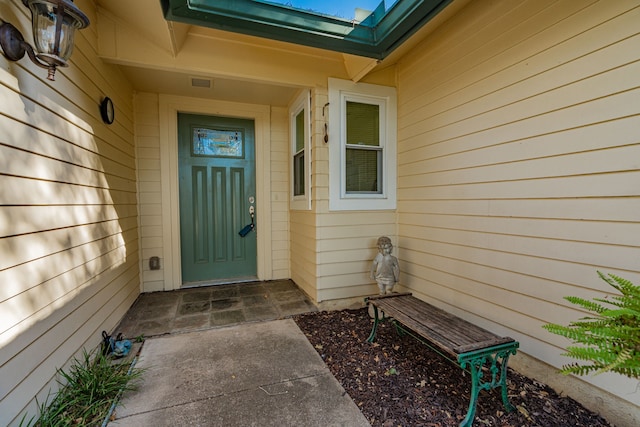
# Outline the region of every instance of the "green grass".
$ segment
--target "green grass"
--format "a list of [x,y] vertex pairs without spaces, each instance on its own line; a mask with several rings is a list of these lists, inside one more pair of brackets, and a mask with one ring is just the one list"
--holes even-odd
[[58,373],[61,387],[49,403],[49,396],[46,401],[39,405],[39,415],[37,419],[34,417],[29,420],[23,419],[20,425],[37,427],[62,426],[76,426],[80,425],[101,426],[113,403],[118,400],[122,392],[135,389],[137,381],[142,376],[143,370],[133,367],[128,363],[114,363],[109,357],[103,356],[101,352],[89,353],[83,350],[82,359],[75,358],[67,371],[60,369]]

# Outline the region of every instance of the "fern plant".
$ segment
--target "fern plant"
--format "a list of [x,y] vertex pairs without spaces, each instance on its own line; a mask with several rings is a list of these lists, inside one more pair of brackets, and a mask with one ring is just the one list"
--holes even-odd
[[591,301],[570,295],[564,299],[595,314],[572,322],[567,326],[547,324],[542,327],[550,332],[570,339],[576,345],[568,346],[564,355],[590,363],[584,364],[575,362],[562,367],[561,373],[583,375],[593,373],[614,372],[640,380],[640,286],[633,285],[630,281],[611,274],[605,275],[598,271],[598,276],[622,294],[607,298],[595,298]]

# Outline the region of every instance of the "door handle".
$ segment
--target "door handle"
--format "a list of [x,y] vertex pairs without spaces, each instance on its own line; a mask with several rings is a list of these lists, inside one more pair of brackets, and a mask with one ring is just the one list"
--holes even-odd
[[251,223],[247,225],[240,230],[238,234],[243,238],[248,234],[255,229],[254,216],[255,218],[255,208],[252,204],[249,209],[251,219]]

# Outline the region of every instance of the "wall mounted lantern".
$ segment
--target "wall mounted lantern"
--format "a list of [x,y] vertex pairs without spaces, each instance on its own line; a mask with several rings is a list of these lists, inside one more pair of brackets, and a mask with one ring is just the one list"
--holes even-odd
[[67,61],[73,50],[75,29],[85,29],[89,24],[89,19],[78,7],[74,5],[73,0],[22,0],[24,5],[31,10],[34,42],[35,48],[26,42],[19,30],[10,23],[0,20],[0,44],[6,58],[12,61],[18,61],[27,53],[30,59],[37,65],[48,70],[48,79],[53,82],[57,66],[68,67]]

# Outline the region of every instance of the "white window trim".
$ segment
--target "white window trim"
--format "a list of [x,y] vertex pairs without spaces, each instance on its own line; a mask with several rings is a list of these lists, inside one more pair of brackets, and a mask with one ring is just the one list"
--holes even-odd
[[[290,153],[289,157],[290,177],[290,208],[294,210],[311,210],[311,149],[310,126],[310,90],[304,90],[298,96],[289,108],[290,142]],[[304,129],[304,153],[305,175],[305,182],[304,195],[294,195],[295,172],[294,167],[294,156],[296,149],[295,131],[296,129],[296,116],[304,109],[305,112],[304,119],[305,124]]]
[[[329,210],[395,210],[397,203],[396,197],[397,183],[397,98],[396,89],[392,87],[361,83],[355,83],[351,81],[329,78],[329,198]],[[346,143],[346,100],[376,104],[381,106],[381,116],[385,119],[380,122],[381,142],[383,149],[382,163],[383,169],[382,194],[347,194],[345,186],[346,161],[345,157]]]

